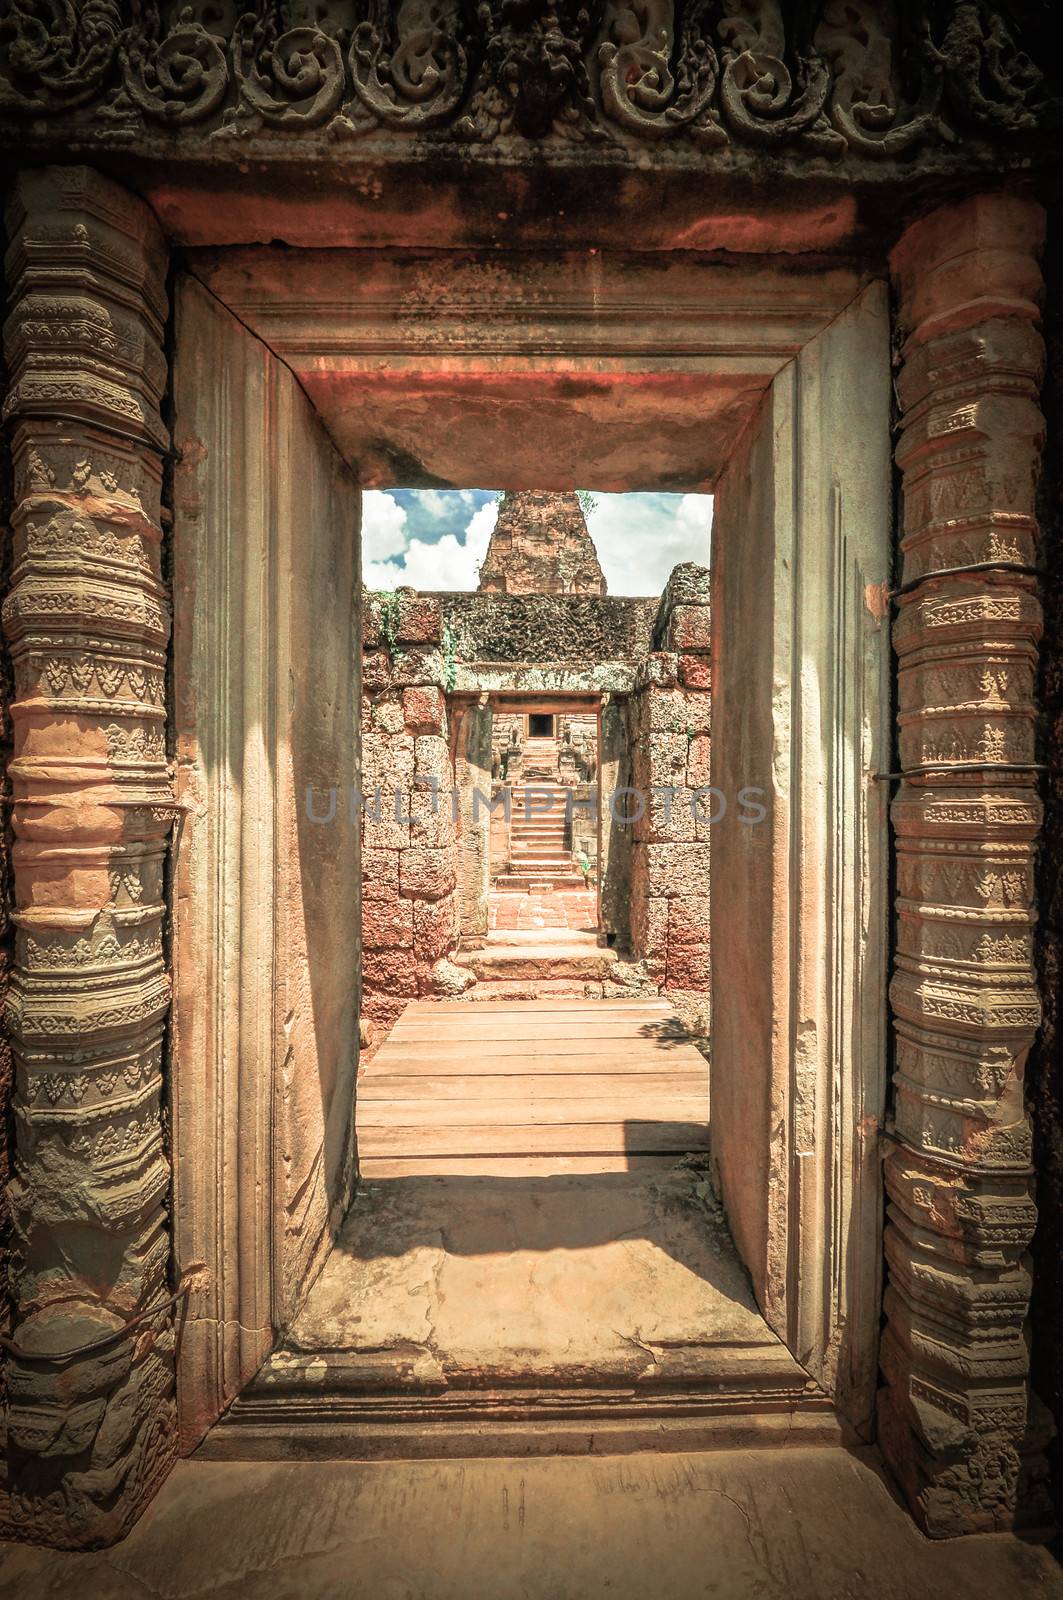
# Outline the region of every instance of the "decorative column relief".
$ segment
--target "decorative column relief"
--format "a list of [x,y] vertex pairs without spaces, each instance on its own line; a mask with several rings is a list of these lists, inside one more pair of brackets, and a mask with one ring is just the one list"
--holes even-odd
[[886,1167],[889,1212],[880,1423],[883,1448],[928,1533],[942,1536],[1041,1521],[1045,1507],[1035,1482],[1040,1442],[1028,1409],[1025,1324],[1030,1286],[1025,1251],[1035,1224],[1030,1182],[1030,1130],[1023,1103],[1023,1067],[1040,1015],[1032,961],[1033,857],[1041,813],[1035,769],[1034,685],[1041,612],[1036,590],[1034,497],[1043,427],[1037,398],[1044,348],[1037,328],[1043,213],[1026,198],[988,193],[945,206],[908,228],[892,258],[904,339],[898,393],[903,415],[896,460],[903,476],[903,570],[894,637],[899,676],[899,751],[904,778],[892,807],[897,846],[897,941],[892,989],[896,1052],[894,1123]]
[[173,1330],[167,1279],[169,1248],[164,1202],[170,1178],[161,1114],[162,1058],[169,989],[162,939],[165,856],[173,815],[166,745],[165,668],[171,614],[160,567],[162,455],[168,442],[158,407],[164,387],[165,249],[153,219],[143,204],[86,167],[26,171],[18,178],[8,217],[10,313],[3,332],[12,385],[3,413],[11,425],[15,485],[13,583],[3,613],[15,671],[13,780],[17,946],[8,1014],[16,1061],[16,1170],[10,1193],[19,1252],[2,1520],[15,1535],[67,1546],[93,1546],[118,1538],[155,1489],[174,1457]]

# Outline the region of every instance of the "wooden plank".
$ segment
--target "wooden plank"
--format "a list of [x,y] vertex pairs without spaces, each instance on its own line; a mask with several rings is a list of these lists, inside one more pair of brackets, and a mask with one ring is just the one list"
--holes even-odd
[[666,1001],[646,1000],[589,1000],[585,997],[548,996],[542,999],[498,999],[478,1001],[411,1001],[400,1016],[427,1018],[471,1010],[477,1015],[512,1013],[516,1015],[543,1015],[554,1013],[569,1016],[583,1012],[605,1013],[614,1012],[627,1014],[642,1013],[664,1016],[678,1015]]
[[514,1041],[521,1043],[547,1043],[603,1039],[639,1041],[651,1046],[664,1047],[671,1043],[687,1043],[687,1040],[671,1040],[649,1033],[640,1033],[639,1027],[628,1022],[602,1023],[588,1023],[578,1027],[549,1023],[530,1028],[526,1025],[500,1024],[498,1028],[478,1030],[469,1026],[442,1028],[419,1027],[395,1031],[381,1048],[381,1054],[391,1042],[427,1046],[439,1042],[472,1044],[480,1047]]
[[367,1130],[365,1138],[359,1137],[359,1158],[380,1155],[499,1155],[625,1153],[684,1153],[708,1149],[708,1126],[649,1121],[642,1122],[515,1126],[510,1128],[465,1126],[428,1128],[380,1127]]
[[489,1098],[504,1099],[586,1096],[597,1098],[612,1096],[638,1098],[646,1094],[708,1094],[707,1072],[688,1071],[675,1072],[659,1069],[641,1072],[617,1073],[601,1072],[575,1073],[571,1072],[499,1075],[367,1073],[359,1082],[358,1094],[361,1104],[377,1100]]
[[481,1041],[438,1041],[430,1048],[415,1041],[385,1044],[363,1070],[367,1073],[401,1070],[404,1074],[446,1072],[445,1062],[461,1064],[461,1070],[473,1074],[509,1073],[513,1071],[570,1070],[605,1070],[598,1065],[584,1067],[579,1064],[592,1058],[608,1062],[608,1071],[646,1071],[670,1067],[708,1070],[708,1062],[691,1044],[668,1044],[652,1040],[587,1039],[578,1037],[548,1042],[543,1049],[537,1041],[521,1040]]
[[596,1017],[648,1016],[663,1018],[678,1016],[673,1008],[659,1001],[590,1000],[571,997],[544,998],[536,1000],[522,1000],[503,998],[477,1001],[411,1002],[397,1019],[396,1026],[412,1023],[435,1025],[439,1022],[477,1020],[487,1023],[493,1018],[508,1016],[527,1022],[553,1016],[566,1020],[592,1020]]
[[624,1126],[630,1123],[707,1123],[707,1096],[653,1094],[622,1102],[615,1096],[604,1098],[579,1097],[535,1099],[409,1100],[363,1101],[357,1128],[444,1127],[499,1128],[502,1138],[511,1127],[598,1123]]
[[359,1170],[361,1181],[421,1177],[470,1177],[494,1179],[538,1179],[556,1176],[614,1174],[635,1171],[668,1171],[674,1169],[684,1153],[602,1154],[495,1155],[418,1157],[409,1155],[369,1156],[360,1153]]

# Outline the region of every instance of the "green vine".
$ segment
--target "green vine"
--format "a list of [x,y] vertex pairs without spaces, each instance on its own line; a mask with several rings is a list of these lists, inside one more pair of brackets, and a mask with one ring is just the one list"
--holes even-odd
[[454,691],[457,679],[457,645],[458,639],[456,631],[450,623],[444,623],[441,635],[441,643],[444,667],[443,676],[443,687],[448,694]]
[[399,643],[399,630],[401,614],[400,604],[397,596],[393,593],[380,592],[374,596],[378,612],[379,628],[393,665],[402,659],[404,654]]

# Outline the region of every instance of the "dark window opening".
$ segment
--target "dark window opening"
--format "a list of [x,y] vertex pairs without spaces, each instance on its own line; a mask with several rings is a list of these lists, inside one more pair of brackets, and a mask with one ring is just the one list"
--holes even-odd
[[552,714],[532,713],[529,717],[529,738],[548,738],[554,735],[554,718]]

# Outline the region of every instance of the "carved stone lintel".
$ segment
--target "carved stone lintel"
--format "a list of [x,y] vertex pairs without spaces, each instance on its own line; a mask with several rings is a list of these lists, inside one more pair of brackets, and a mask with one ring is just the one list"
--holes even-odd
[[885,1165],[889,1201],[887,1323],[882,1345],[881,1438],[885,1453],[928,1533],[941,1536],[1039,1523],[1047,1508],[1024,1494],[1028,1409],[1025,1322],[1030,1286],[1025,1254],[1035,1221],[1030,1185],[1030,1129],[1023,1102],[1023,1068],[1040,1016],[1032,961],[1033,857],[1041,815],[1034,773],[1034,677],[1042,617],[1033,579],[991,565],[1034,561],[1034,492],[1043,427],[1037,399],[1044,350],[1037,330],[1042,212],[1024,198],[989,193],[942,208],[908,228],[892,258],[905,343],[898,387],[904,418],[896,458],[903,475],[905,584],[893,634],[899,672],[900,758],[907,776],[893,804],[897,846],[897,952],[891,992],[897,1048],[893,1144]]
[[262,135],[289,154],[291,138],[320,133],[334,151],[355,135],[377,134],[398,147],[404,139],[553,141],[560,147],[655,145],[659,158],[663,140],[706,150],[729,145],[880,162],[909,155],[918,146],[953,144],[964,131],[984,140],[1022,137],[1059,123],[1060,105],[1009,23],[993,7],[965,0],[918,8],[863,0],[828,0],[811,28],[805,9],[767,0],[677,4],[671,0],[398,0],[362,0],[355,6],[296,7],[283,0],[251,0],[243,6],[164,5],[158,0],[12,0],[0,24],[0,117],[23,125],[50,113],[57,147],[68,144],[71,121],[90,142],[123,147],[179,128],[185,145],[220,135]]
[[77,1547],[109,1542],[128,1527],[167,1470],[174,1456],[173,1327],[169,1311],[147,1316],[129,1336],[123,1325],[168,1298],[169,1243],[164,1202],[170,1181],[161,1118],[162,1068],[169,985],[162,941],[165,857],[172,816],[166,744],[165,667],[171,614],[160,564],[161,396],[164,385],[165,252],[153,219],[141,203],[87,168],[25,171],[17,182],[9,216],[11,310],[3,334],[13,384],[6,412],[12,425],[14,569],[3,618],[15,672],[13,780],[17,946],[7,1017],[16,1061],[16,1158],[11,1203],[20,1258],[14,1339],[24,1353],[12,1360],[3,1522],[17,1536]]

